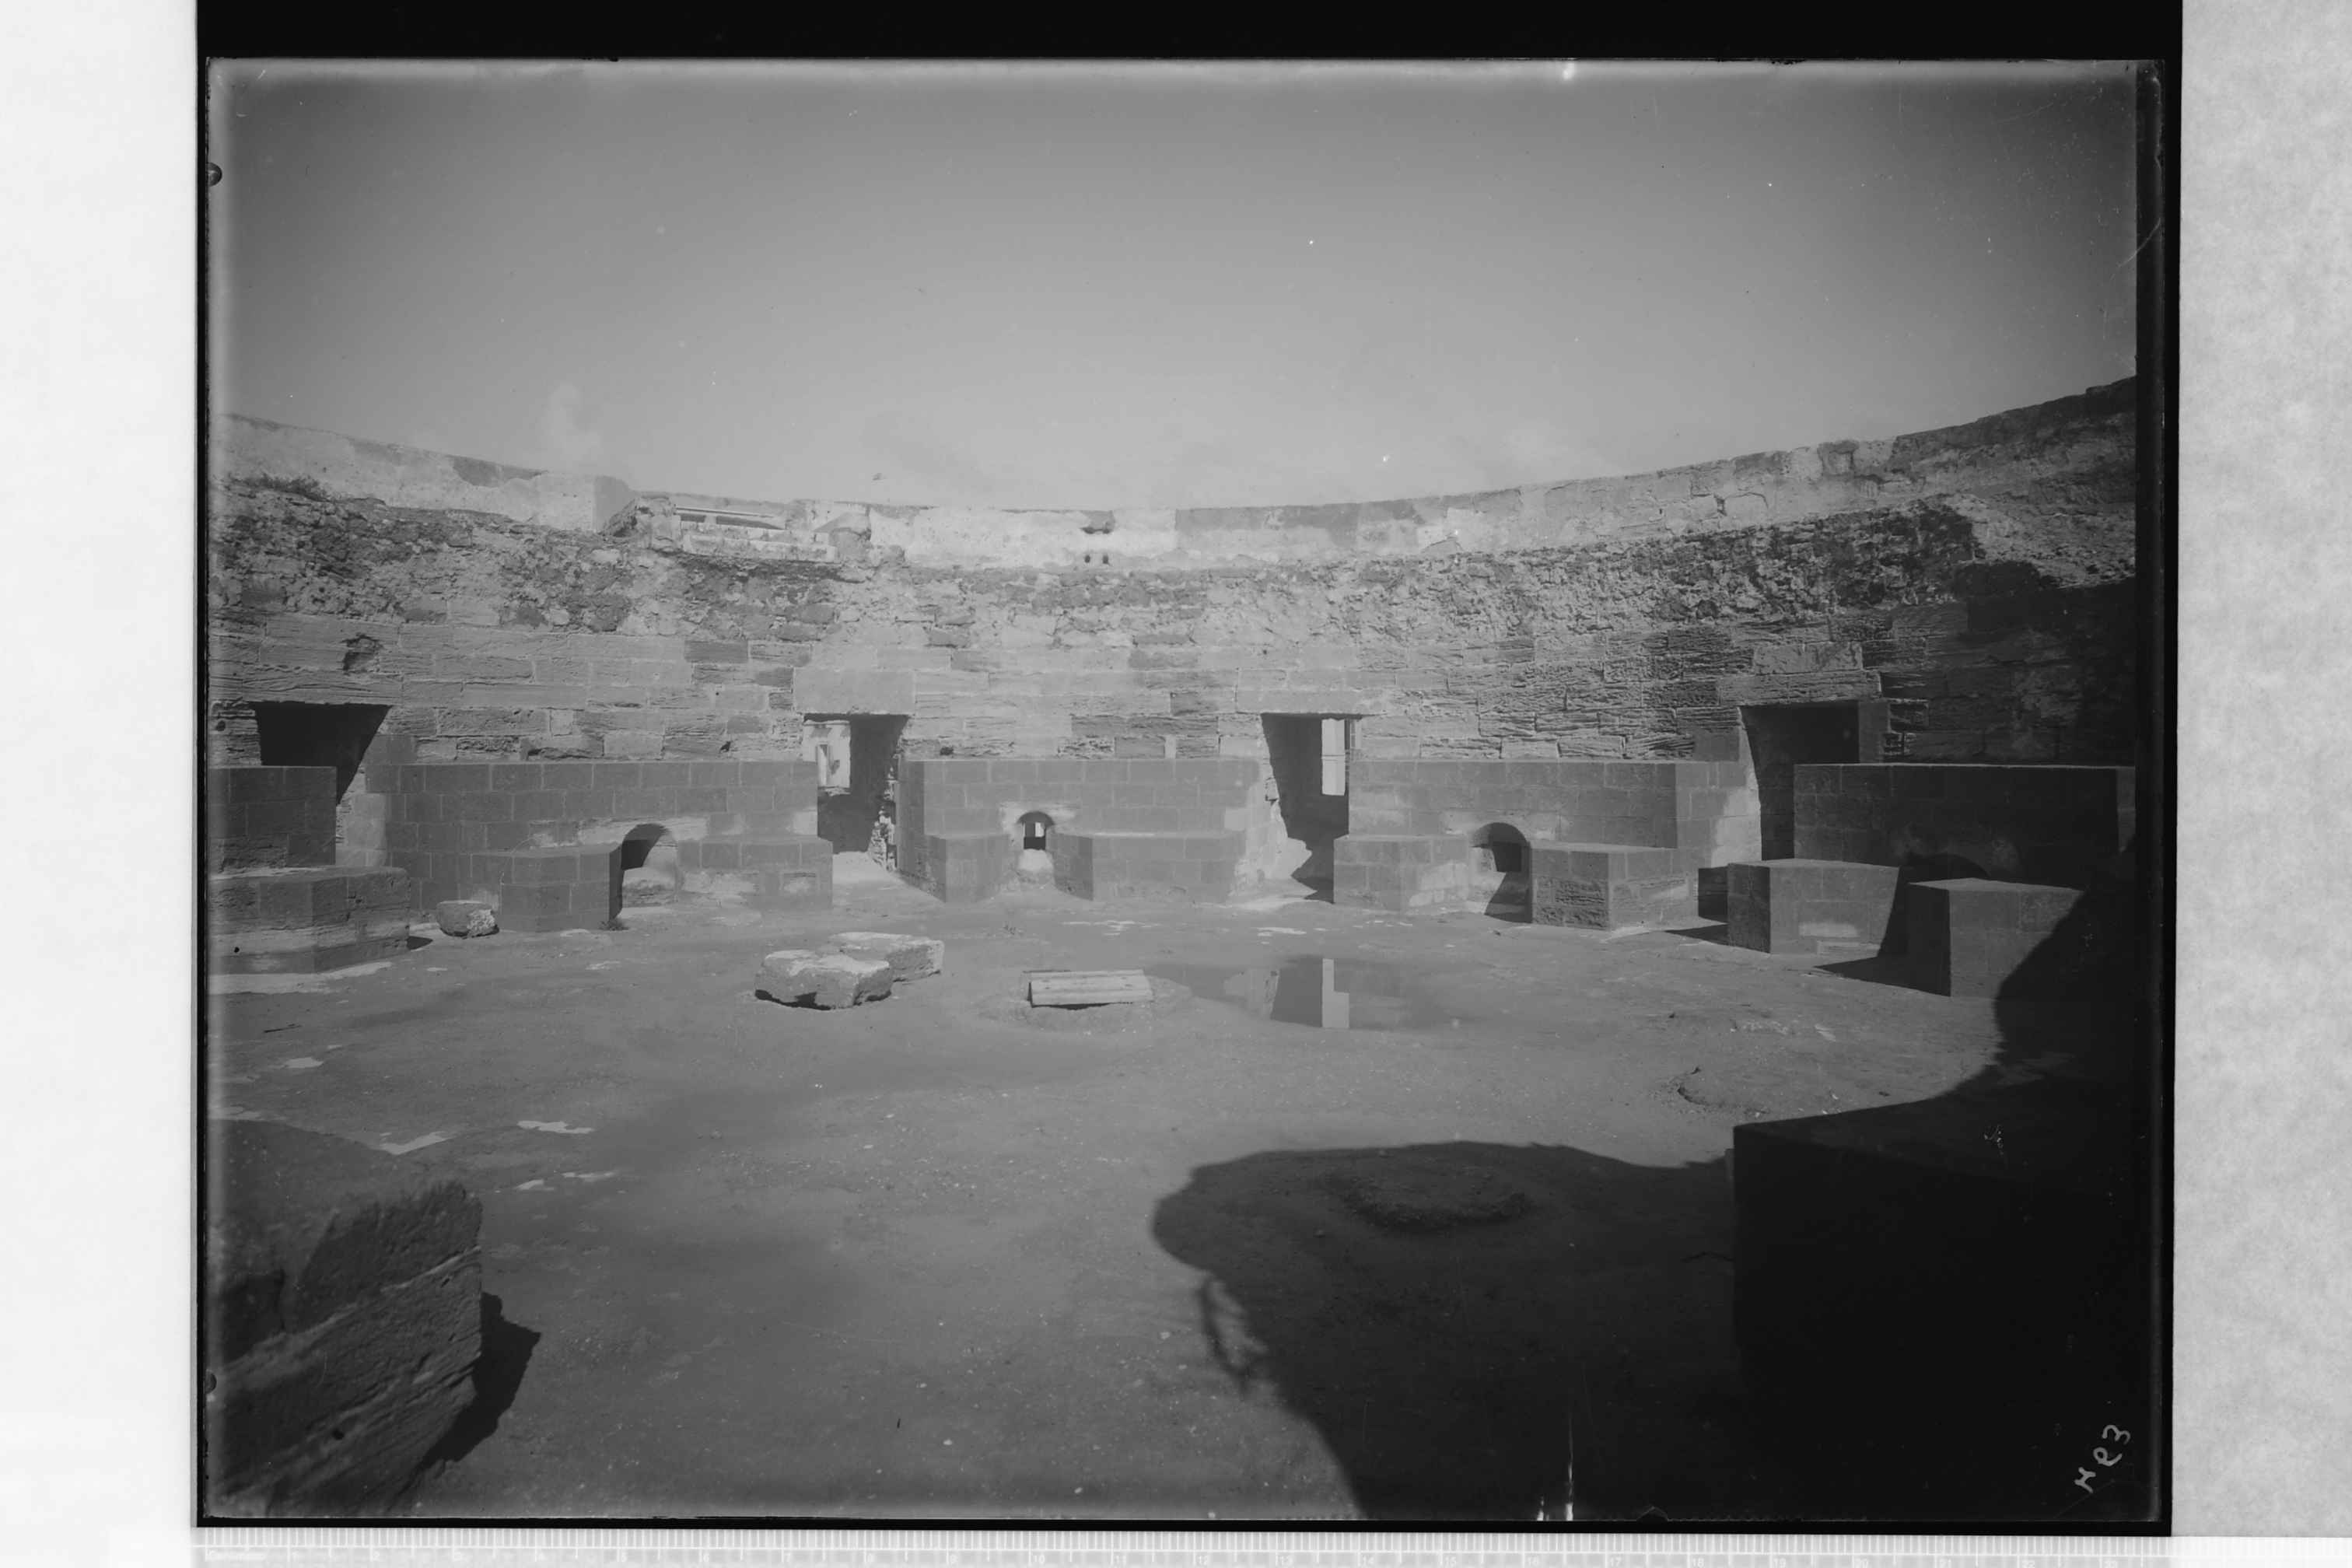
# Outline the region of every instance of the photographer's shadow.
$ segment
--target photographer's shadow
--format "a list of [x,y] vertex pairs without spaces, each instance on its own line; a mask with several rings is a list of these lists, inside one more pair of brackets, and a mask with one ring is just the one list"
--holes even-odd
[[1263,1153],[1197,1170],[1185,1188],[1159,1205],[1152,1231],[1165,1251],[1206,1274],[1197,1292],[1207,1351],[1244,1393],[1267,1387],[1318,1431],[1370,1519],[1536,1521],[1564,1517],[1572,1495],[1575,1518],[1748,1519],[1770,1489],[1746,1456],[1731,1331],[1730,1203],[1723,1162],[1665,1169],[1633,1165],[1569,1148],[1454,1143],[1391,1149]]

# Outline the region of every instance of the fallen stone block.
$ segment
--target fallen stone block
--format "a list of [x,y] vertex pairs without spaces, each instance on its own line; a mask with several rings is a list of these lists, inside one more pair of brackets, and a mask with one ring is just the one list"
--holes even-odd
[[895,984],[940,973],[943,965],[944,944],[941,941],[904,934],[872,931],[850,931],[838,934],[828,944],[829,950],[868,959],[879,959],[890,965]]
[[805,1002],[821,1008],[836,1009],[888,996],[893,984],[893,970],[888,961],[841,952],[820,953],[799,950],[784,950],[768,954],[761,963],[760,989],[775,1000],[790,1003]]
[[1042,971],[1027,973],[1028,999],[1032,1006],[1086,1007],[1115,1004],[1149,1003],[1153,997],[1149,978],[1140,971],[1085,972]]
[[443,933],[467,938],[494,934],[499,930],[495,912],[488,904],[468,900],[446,900],[436,906],[436,921]]

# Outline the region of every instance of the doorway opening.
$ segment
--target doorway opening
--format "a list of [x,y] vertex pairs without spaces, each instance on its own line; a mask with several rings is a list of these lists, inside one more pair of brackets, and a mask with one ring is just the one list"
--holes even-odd
[[898,714],[810,716],[803,723],[803,758],[820,763],[817,834],[830,842],[835,853],[872,854],[887,866],[896,866],[896,794],[901,739],[908,716]]
[[1349,832],[1349,756],[1354,743],[1356,718],[1350,715],[1265,713],[1261,715],[1284,832],[1307,847],[1307,858],[1290,873],[1292,879],[1314,890],[1312,896],[1328,900],[1331,897],[1333,845]]
[[1017,839],[1015,868],[1018,879],[1026,882],[1050,883],[1053,879],[1052,834],[1055,824],[1051,816],[1040,810],[1024,813],[1016,821]]
[[1471,884],[1474,900],[1484,900],[1484,912],[1492,918],[1520,922],[1532,921],[1532,897],[1528,844],[1523,833],[1510,824],[1496,822],[1476,828],[1471,836]]
[[1744,707],[1739,710],[1752,760],[1759,799],[1761,858],[1769,860],[1790,858],[1795,855],[1795,806],[1794,769],[1801,763],[1850,763],[1861,762],[1859,703],[1852,702]]

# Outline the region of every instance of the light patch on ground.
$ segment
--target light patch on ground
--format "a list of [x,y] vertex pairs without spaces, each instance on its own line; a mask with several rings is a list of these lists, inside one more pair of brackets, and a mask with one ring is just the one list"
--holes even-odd
[[517,1122],[518,1127],[526,1130],[568,1134],[582,1134],[593,1131],[593,1128],[572,1128],[564,1121],[539,1121],[526,1120]]
[[208,977],[207,988],[210,994],[317,993],[331,989],[336,983],[378,973],[391,967],[389,959],[332,971],[311,973],[249,974],[214,974]]
[[384,1142],[376,1145],[382,1152],[395,1155],[402,1154],[447,1141],[449,1134],[435,1131],[398,1144]]
[[308,1057],[289,1058],[280,1065],[284,1070],[302,1070],[318,1068],[323,1065],[321,1058]]

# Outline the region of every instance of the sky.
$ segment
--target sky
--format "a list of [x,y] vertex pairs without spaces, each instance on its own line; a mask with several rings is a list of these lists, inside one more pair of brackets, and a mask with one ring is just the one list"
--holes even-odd
[[2131,375],[2135,341],[2133,91],[2126,67],[1643,67],[1555,62],[1414,68],[222,66],[209,93],[210,395],[216,409],[525,466],[613,474],[639,488],[759,499],[1083,508],[1299,504],[1442,494],[1642,471],[1836,438],[1874,438],[1962,422]]

